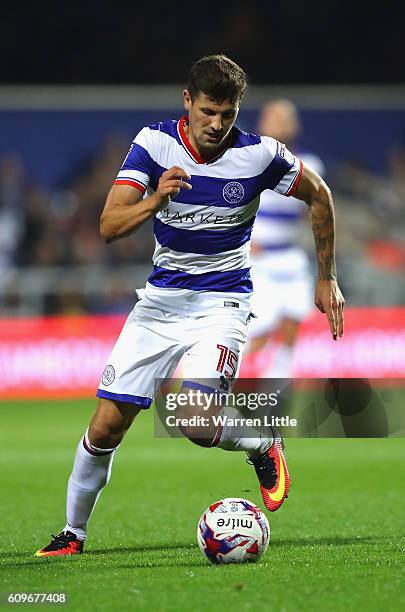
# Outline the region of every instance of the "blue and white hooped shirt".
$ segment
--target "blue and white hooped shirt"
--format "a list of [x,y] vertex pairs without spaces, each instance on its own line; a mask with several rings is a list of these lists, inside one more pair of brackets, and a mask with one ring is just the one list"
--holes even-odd
[[183,189],[154,217],[154,230],[156,245],[153,257],[154,269],[147,281],[153,286],[163,288],[180,288],[198,291],[210,291],[248,293],[252,291],[249,260],[250,238],[262,191],[268,188],[285,195],[292,195],[297,187],[302,171],[302,162],[288,151],[285,146],[272,138],[248,134],[233,126],[229,147],[218,156],[206,162],[201,159],[188,140],[184,127],[187,117],[183,116],[179,121],[169,120],[143,128],[135,138],[115,182],[117,184],[129,184],[150,195],[156,190],[160,176],[166,170],[174,166],[182,167],[191,177],[192,190]]

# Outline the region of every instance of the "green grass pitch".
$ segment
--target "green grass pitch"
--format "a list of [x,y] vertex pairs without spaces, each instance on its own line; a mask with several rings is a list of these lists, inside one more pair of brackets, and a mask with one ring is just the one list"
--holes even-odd
[[287,439],[286,454],[293,479],[290,496],[278,513],[268,514],[272,539],[267,553],[258,564],[212,566],[202,556],[196,543],[196,527],[200,514],[212,502],[227,496],[243,496],[263,507],[254,471],[245,463],[243,454],[198,448],[186,440],[155,439],[151,412],[140,414],[117,454],[110,485],[104,490],[90,522],[89,539],[83,556],[55,559],[37,559],[32,554],[63,528],[66,483],[72,464],[74,450],[96,402],[90,400],[49,402],[4,402],[0,404],[1,510],[0,533],[0,592],[67,592],[70,610],[216,611],[223,609],[266,611],[327,610],[405,610],[405,496],[404,489],[405,447],[403,438],[365,440],[353,439]]

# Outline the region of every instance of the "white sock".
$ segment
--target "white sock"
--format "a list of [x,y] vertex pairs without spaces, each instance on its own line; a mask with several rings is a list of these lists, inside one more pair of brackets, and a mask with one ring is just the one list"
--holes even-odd
[[223,427],[218,442],[216,446],[225,450],[232,451],[245,451],[251,456],[258,455],[271,445],[274,440],[271,436],[267,437],[255,429],[254,427],[243,424],[234,425],[227,421],[230,419],[241,419],[244,415],[234,408],[227,407],[220,413],[228,418]]
[[273,359],[271,362],[270,367],[265,370],[262,375],[265,378],[276,378],[285,379],[290,378],[291,374],[292,358],[293,352],[293,348],[284,344],[280,344],[277,348]]
[[79,539],[85,540],[87,536],[87,523],[102,490],[109,480],[116,448],[110,449],[100,449],[90,444],[86,430],[85,437],[80,440],[76,453],[72,472],[68,484],[66,509],[67,523],[64,529],[75,533]]

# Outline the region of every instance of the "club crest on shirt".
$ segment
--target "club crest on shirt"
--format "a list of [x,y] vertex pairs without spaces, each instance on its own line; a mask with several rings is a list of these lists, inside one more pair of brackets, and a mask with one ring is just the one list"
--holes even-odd
[[223,196],[226,201],[232,204],[236,204],[242,200],[244,196],[244,188],[242,184],[236,181],[233,181],[226,183],[223,189]]
[[114,367],[110,364],[105,367],[102,377],[102,382],[104,386],[108,386],[114,382],[115,378],[115,371]]

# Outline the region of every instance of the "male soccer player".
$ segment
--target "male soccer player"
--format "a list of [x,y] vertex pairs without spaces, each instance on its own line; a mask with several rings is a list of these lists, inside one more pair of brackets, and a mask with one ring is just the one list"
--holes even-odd
[[[336,281],[334,257],[334,213],[330,191],[320,177],[306,167],[275,139],[243,133],[234,126],[246,84],[245,72],[223,54],[201,58],[192,66],[187,89],[183,92],[186,115],[177,121],[171,120],[143,128],[135,139],[107,199],[101,218],[100,229],[102,237],[108,242],[127,236],[148,219],[153,218],[156,247],[153,258],[154,267],[143,295],[129,315],[105,368],[98,391],[99,403],[88,428],[78,446],[67,490],[67,523],[63,531],[47,546],[36,553],[39,557],[81,553],[87,533],[87,523],[101,490],[108,482],[116,449],[137,414],[152,404],[155,380],[170,377],[183,354],[188,358],[183,386],[184,390],[215,393],[237,377],[250,314],[249,299],[252,289],[248,259],[250,235],[262,190],[270,188],[287,195],[295,194],[310,206],[319,267],[316,300],[319,308],[326,313],[334,340],[343,334],[343,299]],[[243,427],[220,427],[208,432],[197,425],[183,428],[183,433],[197,444],[247,452],[256,471],[265,505],[271,511],[277,510],[287,496],[290,479],[283,452],[283,443],[275,430],[267,437],[249,437]],[[203,386],[200,379],[212,381],[212,387]],[[184,406],[178,414],[190,414]]]
[[[300,322],[311,312],[313,305],[313,279],[308,258],[303,248],[299,244],[299,232],[302,219],[306,211],[305,203],[294,197],[287,198],[273,190],[267,189],[261,195],[259,209],[252,233],[252,277],[254,292],[251,307],[257,318],[253,318],[249,326],[249,341],[245,351],[253,352],[258,351],[267,345],[270,340],[274,341],[273,358],[260,374],[265,378],[289,378],[291,374],[293,348],[296,341]],[[258,124],[259,133],[264,136],[270,136],[283,143],[295,154],[295,141],[301,130],[301,122],[295,105],[290,100],[275,100],[266,104],[261,111]],[[319,157],[308,152],[300,152],[299,156],[305,165],[321,176],[324,174],[324,166]]]

